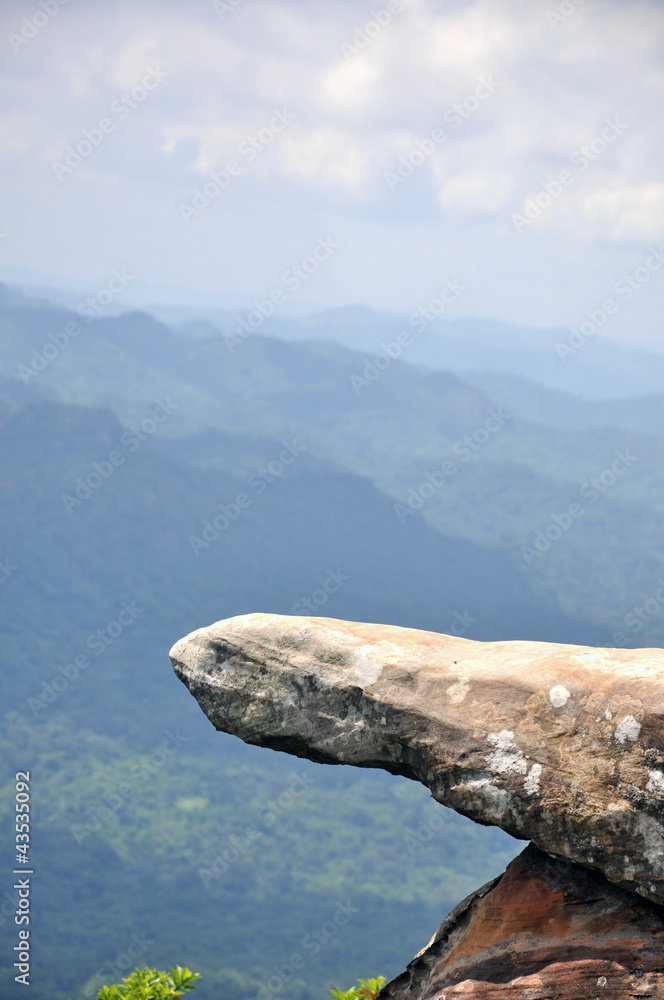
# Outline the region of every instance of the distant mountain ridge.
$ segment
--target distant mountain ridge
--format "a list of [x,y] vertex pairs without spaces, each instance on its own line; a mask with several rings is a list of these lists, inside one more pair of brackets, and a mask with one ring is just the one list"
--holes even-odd
[[[286,340],[326,340],[366,353],[379,353],[403,331],[411,338],[399,355],[402,361],[435,369],[457,372],[491,372],[519,376],[556,390],[590,399],[619,399],[663,392],[664,386],[664,355],[612,341],[600,328],[577,348],[570,348],[571,329],[531,328],[478,318],[438,319],[426,304],[408,316],[378,312],[363,306],[330,309],[298,317],[270,316],[260,326],[260,333]],[[156,310],[155,316],[200,336],[211,328],[226,333],[232,331],[245,313],[192,309],[186,321],[182,311]]]
[[265,332],[287,339],[328,339],[365,352],[379,352],[382,344],[403,330],[412,335],[412,342],[401,354],[402,360],[436,369],[461,373],[465,371],[509,373],[540,383],[550,388],[592,399],[624,398],[662,392],[664,385],[664,355],[628,347],[611,340],[600,331],[587,339],[583,346],[561,358],[557,345],[568,345],[572,332],[568,329],[544,329],[521,327],[483,319],[435,319],[424,306],[424,314],[415,312],[409,317],[388,317],[358,307],[354,309],[329,310],[293,321],[266,321]]
[[562,429],[613,427],[664,437],[664,394],[643,395],[628,399],[592,400],[555,390],[512,374],[492,372],[467,372],[458,372],[462,380],[484,392],[494,400],[509,405],[515,414],[527,420]]
[[[254,997],[287,955],[347,899],[360,914],[347,933],[330,940],[287,987],[292,1000],[320,1000],[321,989],[374,970],[393,975],[424,943],[444,912],[479,882],[498,873],[518,847],[504,835],[446,815],[413,783],[343,767],[324,768],[263,753],[212,731],[170,669],[166,653],[174,639],[215,619],[260,610],[392,623],[482,639],[527,638],[601,645],[659,645],[664,637],[664,442],[653,430],[659,396],[612,404],[576,399],[497,372],[464,376],[411,363],[407,352],[382,358],[323,339],[280,339],[261,329],[230,350],[222,334],[203,326],[181,332],[140,311],[87,322],[77,312],[0,291],[0,615],[3,624],[0,780],[11,789],[17,769],[34,769],[35,844],[40,870],[34,1000],[61,1000],[94,995],[100,976],[140,933],[148,941],[140,962],[161,966],[184,960],[202,972],[200,1000]],[[11,991],[13,924],[0,913],[0,993]],[[269,825],[264,818],[297,778],[307,792]],[[379,336],[398,338],[399,325]]]
[[[282,340],[259,331],[236,343],[221,335],[206,337],[184,335],[141,312],[86,322],[63,309],[11,304],[0,311],[0,388],[13,403],[40,398],[113,409],[125,427],[147,427],[149,440],[181,442],[181,455],[189,448],[200,468],[215,468],[240,476],[253,459],[253,446],[221,447],[219,434],[278,442],[291,435],[306,444],[309,457],[366,479],[391,501],[396,523],[421,519],[445,536],[503,549],[550,609],[601,624],[607,630],[600,644],[610,644],[615,633],[625,642],[659,642],[664,634],[664,614],[651,614],[638,634],[624,627],[634,609],[656,592],[664,572],[664,443],[658,431],[659,399],[624,400],[617,404],[570,399],[517,378],[488,373],[467,377],[404,362],[405,352],[388,351],[381,359],[326,340]],[[80,332],[65,343],[46,352],[52,333],[63,329],[76,322]],[[168,419],[155,423],[151,416],[159,400],[168,401]],[[41,357],[25,383],[17,374],[37,355]],[[620,476],[611,471],[618,455],[630,455]],[[569,505],[581,507],[582,519],[569,521]],[[388,347],[400,331],[382,331]],[[376,316],[364,309],[364,323],[370,327]]]
[[[264,335],[292,341],[317,340],[329,341],[366,353],[380,352],[384,343],[405,330],[412,340],[401,352],[401,361],[456,372],[490,372],[517,376],[572,395],[595,400],[625,399],[664,392],[664,354],[628,346],[610,338],[610,318],[600,327],[586,317],[588,335],[574,338],[569,328],[535,328],[481,318],[447,318],[444,314],[447,305],[437,295],[429,302],[418,306],[409,316],[379,311],[361,305],[330,308],[295,316],[276,313],[263,319],[257,329]],[[185,335],[205,338],[220,333],[231,333],[252,309],[210,307],[163,306],[155,305],[143,310]],[[36,291],[41,302],[52,296],[64,307],[73,308],[82,293],[56,292],[45,287]],[[27,305],[29,294],[5,287],[4,295],[22,296]],[[121,300],[111,305],[114,312],[126,311]]]

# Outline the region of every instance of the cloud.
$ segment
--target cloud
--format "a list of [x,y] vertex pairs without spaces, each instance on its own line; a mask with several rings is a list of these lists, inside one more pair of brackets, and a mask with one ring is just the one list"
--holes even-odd
[[[664,187],[659,181],[664,143],[658,125],[664,88],[664,10],[657,1],[586,0],[554,27],[546,11],[559,9],[552,0],[460,0],[442,5],[436,0],[405,0],[400,11],[384,2],[337,0],[238,0],[216,9],[213,2],[187,7],[178,2],[68,4],[16,53],[7,40],[31,10],[17,0],[6,0],[0,15],[0,35],[6,42],[0,89],[6,107],[0,165],[3,181],[0,227],[15,234],[13,249],[27,266],[103,273],[140,249],[139,273],[196,281],[211,271],[210,258],[233,259],[237,288],[269,286],[270,276],[312,236],[335,224],[357,248],[334,264],[349,271],[327,288],[321,274],[317,298],[357,296],[359,274],[366,283],[363,298],[376,304],[385,291],[406,308],[420,292],[402,260],[404,248],[423,276],[432,275],[431,247],[444,243],[451,260],[478,260],[490,246],[496,272],[482,280],[524,291],[519,271],[522,251],[509,217],[570,164],[573,153],[602,133],[606,120],[621,116],[629,127],[584,169],[528,230],[529,258],[541,260],[541,287],[532,291],[540,319],[559,311],[552,275],[567,253],[566,245],[615,247],[601,267],[616,270],[645,242],[664,238]],[[287,108],[295,120],[257,155],[201,221],[196,234],[183,237],[177,207],[209,171],[222,169],[248,137],[265,128],[275,108]],[[169,78],[122,122],[76,173],[58,185],[49,164],[108,114],[111,103],[134,86],[153,63],[163,66]],[[383,177],[437,128],[447,135],[399,187],[390,190]],[[89,233],[91,205],[106,239],[96,250]],[[484,99],[473,97],[487,78],[497,85]],[[597,281],[597,266],[588,264],[588,280]],[[385,270],[378,276],[370,258]]]
[[615,241],[644,241],[661,239],[664,233],[664,183],[652,182],[636,186],[626,186],[597,190],[587,195],[582,204],[582,212],[591,232]]

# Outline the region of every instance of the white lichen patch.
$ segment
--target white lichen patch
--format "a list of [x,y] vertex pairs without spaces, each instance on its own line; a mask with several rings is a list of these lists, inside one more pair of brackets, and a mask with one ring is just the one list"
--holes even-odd
[[540,764],[537,763],[532,765],[524,781],[524,788],[527,794],[532,796],[539,793],[539,789],[542,767]]
[[602,649],[592,649],[587,652],[576,654],[559,654],[559,658],[575,661],[587,669],[594,670],[607,670],[614,676],[621,676],[626,678],[643,679],[651,677],[660,677],[662,673],[662,665],[661,650],[639,650],[639,659],[627,659],[612,650]]
[[641,727],[640,723],[635,719],[633,715],[626,715],[616,727],[614,736],[617,742],[623,744],[627,741],[635,742],[638,738],[640,733]]
[[452,704],[459,704],[463,702],[466,696],[470,686],[468,679],[462,676],[459,680],[447,687],[446,693]]
[[509,773],[526,774],[527,768],[526,758],[522,752],[514,748],[514,732],[504,729],[496,733],[489,733],[487,737],[489,743],[495,747],[495,751],[485,758],[490,770],[496,774],[505,774]]
[[551,688],[549,695],[550,704],[555,708],[561,708],[566,704],[570,697],[570,692],[562,685],[558,684]]
[[585,667],[594,668],[611,668],[616,664],[616,660],[612,657],[606,656],[606,651],[599,649],[593,649],[588,652],[577,654],[571,654],[568,658],[577,662]]
[[514,804],[513,797],[505,790],[497,787],[492,779],[486,778],[467,781],[457,787],[453,790],[469,793],[469,800],[472,804],[478,798],[483,800],[486,818],[497,825],[501,825],[506,813],[514,814]]
[[642,814],[638,817],[637,828],[639,833],[643,838],[643,853],[650,864],[651,870],[650,874],[659,877],[664,877],[664,831],[660,823],[650,816]]
[[638,878],[638,873],[631,861],[628,855],[623,855],[623,877],[630,880]]
[[606,708],[604,715],[606,720],[611,720],[613,717],[613,715],[609,708]]
[[365,645],[354,651],[353,656],[355,664],[354,671],[354,675],[357,682],[360,687],[365,688],[370,686],[376,682],[380,676],[385,665],[383,662],[377,660],[370,654],[375,652],[375,646],[371,645]]
[[651,770],[649,773],[649,777],[646,786],[646,790],[656,795],[664,796],[664,775],[661,771]]
[[496,733],[489,733],[487,737],[489,743],[498,749],[503,750],[513,747],[514,735],[513,731],[505,729],[503,729]]
[[[378,681],[382,674],[383,670],[401,665],[408,655],[401,646],[388,640],[382,640],[374,643],[366,643],[352,650],[352,663],[354,667],[354,677],[359,686],[363,688],[370,687]],[[342,645],[348,648],[345,638]],[[336,676],[333,683],[337,683]]]

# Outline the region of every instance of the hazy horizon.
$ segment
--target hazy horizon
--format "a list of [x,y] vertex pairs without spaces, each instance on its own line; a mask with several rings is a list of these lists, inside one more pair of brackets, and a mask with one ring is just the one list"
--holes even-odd
[[[49,282],[102,287],[114,268],[128,268],[138,286],[162,288],[161,301],[187,293],[206,301],[237,297],[238,304],[286,289],[284,312],[357,304],[407,314],[432,298],[444,280],[459,280],[466,289],[446,315],[485,318],[532,327],[576,327],[611,298],[616,307],[602,330],[611,339],[661,349],[664,184],[661,180],[661,138],[654,126],[661,100],[664,11],[652,0],[637,3],[591,0],[575,5],[477,0],[436,5],[428,0],[351,5],[347,0],[205,2],[182,8],[176,4],[48,4],[41,7],[8,0],[0,14],[6,49],[1,85],[5,98],[0,225],[0,281],[24,273],[49,276]],[[283,276],[310,256],[320,240],[333,241],[335,250],[295,287],[285,287]]]

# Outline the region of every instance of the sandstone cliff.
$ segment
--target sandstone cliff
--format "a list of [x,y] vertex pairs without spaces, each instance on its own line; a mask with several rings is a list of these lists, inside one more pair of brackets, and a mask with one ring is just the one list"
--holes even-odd
[[423,782],[438,801],[484,824],[494,824],[533,843],[495,884],[481,890],[451,914],[426,952],[382,992],[398,1000],[442,1000],[446,991],[474,990],[477,997],[664,996],[664,715],[664,651],[603,649],[519,641],[487,643],[403,628],[322,619],[253,614],[219,622],[183,638],[170,651],[174,667],[215,726],[250,742],[323,762],[382,768]]

